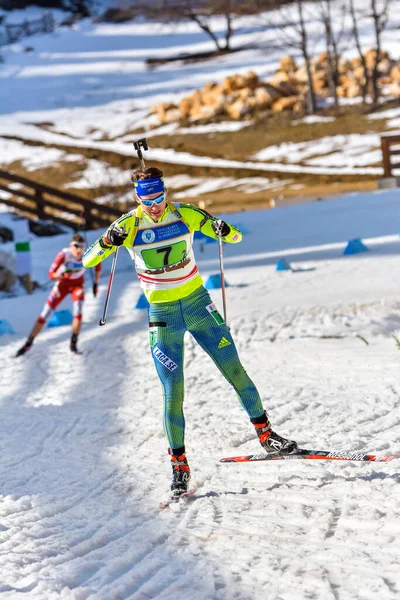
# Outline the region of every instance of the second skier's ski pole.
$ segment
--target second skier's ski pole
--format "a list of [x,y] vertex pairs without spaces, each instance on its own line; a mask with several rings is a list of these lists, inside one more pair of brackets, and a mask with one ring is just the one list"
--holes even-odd
[[119,247],[116,247],[111,268],[108,285],[105,303],[103,314],[102,318],[99,321],[99,325],[102,326],[106,324],[106,319],[109,301],[115,271],[117,259],[118,257]]

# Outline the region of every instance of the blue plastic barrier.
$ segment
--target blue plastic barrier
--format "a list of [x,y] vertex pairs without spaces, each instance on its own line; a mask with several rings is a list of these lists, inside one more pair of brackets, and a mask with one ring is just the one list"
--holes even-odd
[[0,320],[0,335],[11,334],[15,334],[15,332],[14,330],[7,320]]
[[[221,289],[222,287],[222,280],[221,275],[222,274],[218,273],[217,274],[213,274],[209,276],[205,284],[205,288],[209,290],[214,289]],[[225,280],[225,287],[229,287],[229,283]]]
[[283,258],[277,261],[276,270],[279,271],[283,271],[292,270],[291,266],[287,259],[285,258]]
[[140,296],[135,307],[137,309],[147,309],[149,306],[149,304],[144,294],[140,294],[142,295]]
[[51,328],[54,327],[69,325],[73,322],[73,316],[70,310],[65,310],[55,311],[51,317],[48,323],[47,327]]
[[351,255],[367,251],[369,250],[367,246],[366,247],[360,239],[355,239],[349,241],[343,253],[345,255]]

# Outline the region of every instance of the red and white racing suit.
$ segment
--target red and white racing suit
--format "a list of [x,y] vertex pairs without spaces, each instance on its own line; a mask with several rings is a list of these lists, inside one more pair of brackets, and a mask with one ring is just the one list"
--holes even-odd
[[[52,313],[68,294],[72,294],[73,310],[73,316],[78,319],[82,319],[82,310],[84,298],[84,277],[85,269],[82,263],[82,258],[76,259],[72,254],[68,247],[63,249],[58,253],[50,267],[48,275],[50,279],[57,279],[47,299],[38,321],[42,323],[46,322]],[[96,274],[102,270],[96,267]]]

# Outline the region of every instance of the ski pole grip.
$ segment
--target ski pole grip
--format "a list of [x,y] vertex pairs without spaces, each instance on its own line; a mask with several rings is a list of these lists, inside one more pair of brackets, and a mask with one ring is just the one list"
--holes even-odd
[[136,152],[140,162],[142,170],[143,169],[145,169],[145,163],[142,152],[141,148],[146,151],[148,148],[146,137],[133,142],[134,148]]

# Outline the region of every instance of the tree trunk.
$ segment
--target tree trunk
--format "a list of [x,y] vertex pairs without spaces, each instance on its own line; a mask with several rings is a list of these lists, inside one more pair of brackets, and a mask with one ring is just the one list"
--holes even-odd
[[305,62],[307,75],[308,84],[307,101],[307,114],[315,114],[317,107],[313,81],[312,76],[311,61],[310,57],[308,53],[308,40],[306,28],[304,20],[303,11],[303,0],[297,0],[297,4],[299,13],[301,32],[301,50]]
[[187,15],[189,19],[193,21],[212,39],[215,44],[218,51],[222,49],[220,45],[219,41],[217,37],[207,24],[202,21],[197,14],[192,13]]
[[328,52],[329,78],[330,76],[331,82],[335,109],[337,110],[339,106],[339,99],[337,91],[337,88],[339,84],[339,63],[340,57],[337,40],[333,31],[332,27],[331,4],[331,0],[328,0],[328,11],[329,41],[330,52]]
[[356,16],[354,5],[354,0],[350,0],[350,11],[352,19],[353,27],[353,34],[360,59],[362,63],[363,70],[365,82],[362,86],[362,92],[363,101],[364,105],[366,102],[368,91],[368,71],[365,58],[362,51]]
[[225,48],[228,52],[229,51],[231,50],[230,43],[233,31],[232,30],[232,19],[231,6],[231,2],[229,1],[226,13],[226,25],[225,44]]
[[331,25],[330,16],[324,15],[324,22],[326,37],[326,49],[327,55],[328,73],[329,87],[334,100],[334,106],[337,111],[339,103],[338,100],[337,87],[338,83],[337,60],[337,56],[336,54],[337,50],[336,45],[333,39],[332,29]]
[[380,93],[378,82],[379,73],[378,72],[378,67],[380,59],[381,49],[381,34],[383,27],[383,22],[380,20],[383,19],[383,13],[380,15],[378,14],[376,4],[376,0],[371,0],[371,6],[372,16],[374,23],[375,34],[376,48],[376,56],[373,67],[371,75],[372,83],[372,100],[374,106],[378,104]]

